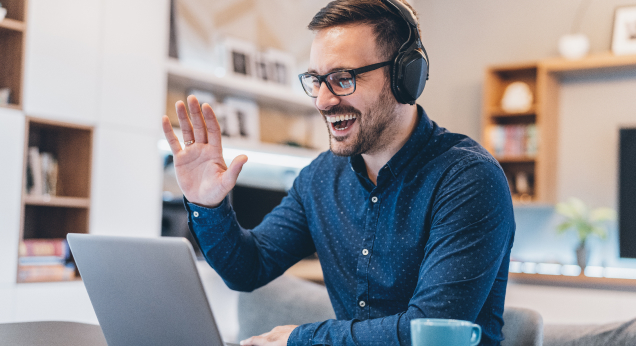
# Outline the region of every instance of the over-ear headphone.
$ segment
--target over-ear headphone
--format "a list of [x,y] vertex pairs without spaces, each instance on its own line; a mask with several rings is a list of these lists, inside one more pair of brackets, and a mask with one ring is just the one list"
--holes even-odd
[[417,19],[412,11],[398,0],[382,0],[389,8],[395,10],[396,14],[403,18],[409,28],[409,36],[406,42],[400,47],[392,65],[391,78],[391,88],[394,95],[398,102],[413,105],[422,92],[428,79],[429,63],[429,59],[420,37]]

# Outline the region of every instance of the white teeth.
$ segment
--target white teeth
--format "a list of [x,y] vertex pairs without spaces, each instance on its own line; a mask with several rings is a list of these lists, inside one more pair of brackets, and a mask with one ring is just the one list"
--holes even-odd
[[327,121],[331,123],[347,120],[356,119],[356,116],[355,116],[351,114],[346,114],[348,115],[332,116],[328,116],[326,117]]

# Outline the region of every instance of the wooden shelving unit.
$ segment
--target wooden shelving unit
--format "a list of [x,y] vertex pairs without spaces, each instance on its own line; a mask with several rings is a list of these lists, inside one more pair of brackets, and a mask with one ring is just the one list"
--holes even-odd
[[[22,218],[20,236],[20,240],[29,239],[46,239],[65,238],[68,233],[88,233],[89,226],[93,130],[92,127],[27,117],[25,129],[24,158],[23,174],[25,187],[22,198]],[[56,190],[50,195],[37,193],[27,194],[26,187],[27,166],[30,160],[28,153],[29,148],[37,147],[40,153],[50,153],[56,158],[58,167],[57,184]],[[25,275],[20,273],[20,266],[18,266],[18,282],[33,281],[24,279]]]
[[514,283],[535,285],[554,286],[593,289],[601,289],[636,292],[636,279],[631,279],[607,278],[588,277],[584,275],[576,276],[554,275],[538,274],[516,273],[509,273],[509,281]]
[[4,105],[0,102],[0,107],[6,107],[16,109],[22,109],[22,95],[24,60],[24,54],[26,27],[26,0],[2,0],[2,6],[7,9],[7,15],[5,19],[0,22],[0,89],[6,88],[10,89],[9,105]]
[[184,65],[174,58],[170,58],[166,62],[169,89],[175,90],[185,94],[189,88],[197,88],[210,91],[220,98],[228,96],[237,96],[256,101],[261,106],[271,107],[282,111],[303,114],[316,112],[311,99],[304,94],[296,91],[289,87],[252,79],[228,75],[220,77],[210,71],[203,70]]
[[[533,125],[540,128],[542,120],[536,103],[538,66],[534,64],[520,64],[516,65],[498,66],[489,69],[486,73],[484,111],[484,139],[487,143],[488,148],[498,160],[502,166],[510,185],[514,202],[528,202],[539,200],[543,191],[542,181],[536,179],[538,167],[541,160],[539,152],[536,156],[523,152],[518,152],[514,155],[504,155],[500,152],[496,152],[491,137],[495,127],[500,126],[499,130],[507,129],[513,126],[526,126]],[[510,113],[503,110],[501,106],[501,101],[506,89],[511,83],[520,81],[527,84],[535,98],[532,106],[528,111]],[[523,191],[516,182],[520,175],[524,176],[525,181]]]
[[[556,180],[559,98],[560,80],[564,75],[581,74],[586,75],[612,73],[636,69],[636,55],[622,56],[615,56],[609,53],[592,55],[578,60],[570,60],[562,58],[553,58],[530,63],[493,66],[487,69],[485,77],[483,111],[483,137],[486,147],[495,155],[493,148],[489,141],[489,135],[493,125],[535,125],[538,133],[538,150],[535,156],[495,156],[502,166],[509,180],[513,196],[513,201],[522,204],[556,204]],[[528,112],[508,113],[502,110],[500,106],[504,91],[507,86],[516,81],[526,82],[534,95],[534,104]],[[516,191],[515,177],[521,172],[528,178],[529,192],[523,195]]]

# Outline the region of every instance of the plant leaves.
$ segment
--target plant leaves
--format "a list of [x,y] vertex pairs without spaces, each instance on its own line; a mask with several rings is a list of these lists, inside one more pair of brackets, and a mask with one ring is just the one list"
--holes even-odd
[[592,229],[593,234],[594,234],[600,238],[601,240],[605,240],[606,239],[608,234],[607,230],[602,227],[598,226],[594,226]]
[[571,220],[569,220],[557,225],[557,233],[561,234],[566,232],[568,230],[573,227],[575,222]]
[[556,206],[556,211],[560,214],[569,218],[581,218],[585,217],[587,213],[587,209],[584,203],[579,199],[571,197],[573,198],[569,198],[567,202],[558,203]]
[[610,208],[598,208],[590,212],[590,221],[595,222],[608,221],[612,221],[616,220],[617,215],[616,211]]

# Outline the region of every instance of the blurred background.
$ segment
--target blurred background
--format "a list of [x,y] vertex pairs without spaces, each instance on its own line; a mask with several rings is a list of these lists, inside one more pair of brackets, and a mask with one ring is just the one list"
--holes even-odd
[[[159,121],[165,113],[177,127],[174,103],[192,93],[213,106],[223,130],[226,161],[244,152],[250,158],[231,197],[241,225],[252,229],[285,195],[298,172],[329,145],[325,123],[301,89],[296,76],[306,70],[313,34],[305,28],[315,13],[329,2],[321,0],[127,0],[2,0],[4,19],[0,21],[0,190],[0,321],[61,320],[97,323],[89,299],[61,240],[68,232],[144,236],[188,236],[187,218]],[[636,221],[633,217],[636,175],[636,1],[616,0],[456,1],[410,0],[419,15],[422,37],[430,59],[430,79],[419,102],[432,120],[451,131],[466,134],[486,146],[500,162],[508,178],[514,200],[517,229],[507,304],[535,308],[548,323],[602,323],[633,318],[636,304]],[[204,262],[200,267],[214,309],[229,316],[219,324],[228,341],[236,336],[235,297]],[[594,232],[580,252],[581,236],[574,223],[557,231],[565,221],[585,219],[587,211],[607,207],[588,220]],[[319,282],[320,275],[313,272],[306,275]]]

